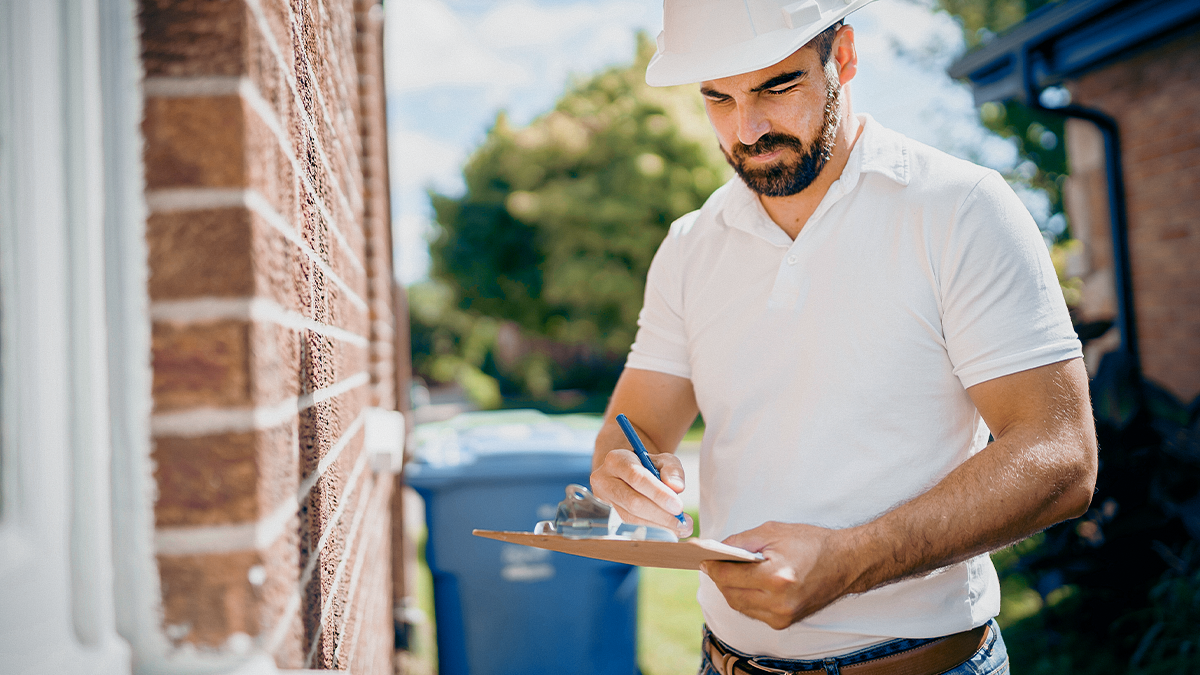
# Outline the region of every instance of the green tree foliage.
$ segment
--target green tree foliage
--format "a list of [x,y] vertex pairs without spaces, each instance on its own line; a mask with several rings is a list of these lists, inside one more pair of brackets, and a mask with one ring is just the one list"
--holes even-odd
[[[712,137],[696,87],[650,88],[644,82],[644,70],[654,50],[653,43],[641,34],[634,61],[573,82],[552,110],[523,128],[515,128],[502,112],[464,168],[466,191],[461,197],[430,194],[440,231],[431,246],[434,279],[449,289],[455,308],[471,317],[515,322],[526,334],[566,345],[584,345],[599,353],[623,356],[633,340],[649,263],[673,220],[697,208],[730,173]],[[486,357],[472,360],[476,367],[491,368]],[[442,344],[453,346],[446,330],[442,330]]]
[[[1050,200],[1050,215],[1063,214],[1062,185],[1068,172],[1064,143],[1064,118],[1059,115],[1036,110],[1016,101],[986,103],[980,108],[980,120],[984,126],[1003,137],[1013,139],[1021,161],[1010,178],[1046,193]],[[1023,20],[1029,14],[1057,0],[936,0],[938,7],[956,18],[962,27],[964,38],[968,49],[979,47]],[[1065,229],[1056,233],[1060,240],[1069,237]]]

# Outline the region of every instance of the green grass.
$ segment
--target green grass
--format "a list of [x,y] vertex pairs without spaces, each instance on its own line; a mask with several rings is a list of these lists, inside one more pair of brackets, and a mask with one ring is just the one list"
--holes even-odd
[[431,573],[426,562],[425,553],[427,534],[425,527],[418,533],[417,552],[418,563],[416,572],[415,589],[417,605],[425,615],[425,623],[415,627],[414,634],[410,636],[410,648],[413,662],[411,670],[418,675],[437,672],[437,649],[435,635],[435,620],[433,600],[433,582]]
[[701,628],[704,622],[696,598],[698,571],[648,568],[642,568],[640,572],[638,611],[638,661],[644,675],[695,675],[700,662]]
[[[704,620],[696,598],[699,582],[699,571],[650,568],[640,568],[638,610],[638,663],[644,675],[693,675],[697,672],[700,661],[701,631]],[[699,515],[693,508],[687,511],[693,519],[699,532]]]

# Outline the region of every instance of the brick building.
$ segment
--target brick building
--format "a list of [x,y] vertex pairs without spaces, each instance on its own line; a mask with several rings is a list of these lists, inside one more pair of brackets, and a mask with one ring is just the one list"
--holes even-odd
[[408,350],[396,320],[388,194],[382,43],[383,10],[379,0],[73,0],[60,3],[14,0],[0,8],[0,350],[0,571],[15,582],[0,594],[0,671],[18,673],[266,673],[315,668],[379,675],[393,671],[393,585],[393,525],[391,513],[403,436],[395,411],[405,399]]
[[[1108,112],[1120,125],[1127,208],[1134,308],[1144,374],[1186,402],[1200,396],[1200,34],[1191,32],[1067,83],[1076,102]],[[1079,270],[1088,276],[1080,318],[1087,321],[1114,317],[1111,238],[1108,225],[1103,140],[1094,126],[1080,120],[1069,120],[1066,141],[1072,157],[1072,173],[1064,194],[1076,234],[1086,245]]]
[[1123,349],[1131,351],[1143,374],[1187,404],[1200,394],[1200,217],[1200,3],[1184,0],[1066,0],[1049,6],[951,67],[951,75],[969,79],[977,102],[1012,100],[1039,106],[1045,89],[1058,86],[1069,92],[1070,105],[1055,108],[1068,117],[1065,143],[1071,172],[1063,193],[1072,233],[1085,244],[1071,271],[1085,280],[1078,320],[1085,323],[1113,320],[1114,328],[1085,348],[1091,369],[1103,353]]

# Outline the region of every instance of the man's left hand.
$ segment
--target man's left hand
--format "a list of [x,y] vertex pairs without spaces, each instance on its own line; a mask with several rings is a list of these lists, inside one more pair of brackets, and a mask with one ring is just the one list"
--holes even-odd
[[764,562],[749,563],[706,561],[700,569],[711,578],[721,591],[730,607],[749,617],[762,621],[774,629],[781,630],[820,610],[844,594],[849,586],[849,570],[844,569],[845,558],[839,550],[839,531],[809,525],[770,522],[727,538],[724,543],[764,555]]

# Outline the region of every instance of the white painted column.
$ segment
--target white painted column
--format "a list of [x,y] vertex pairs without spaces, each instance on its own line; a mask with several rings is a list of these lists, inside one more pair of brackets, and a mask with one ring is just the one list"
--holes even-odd
[[0,3],[0,256],[0,361],[0,579],[0,660],[6,673],[130,673],[130,646],[115,631],[109,469],[111,461],[105,344],[102,152],[97,4],[92,0],[7,0]]

